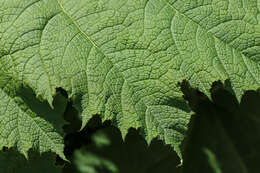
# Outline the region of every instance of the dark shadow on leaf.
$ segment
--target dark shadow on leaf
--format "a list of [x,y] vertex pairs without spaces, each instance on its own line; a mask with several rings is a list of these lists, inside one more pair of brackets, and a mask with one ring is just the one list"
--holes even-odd
[[165,101],[166,102],[161,104],[161,105],[165,105],[177,108],[184,111],[185,112],[189,113],[191,111],[189,107],[186,102],[187,101],[182,100],[184,99],[178,98],[170,98],[170,97]]
[[[59,92],[55,97],[53,103],[54,109],[52,109],[47,101],[41,101],[37,99],[34,93],[31,88],[25,87],[20,87],[17,91],[16,95],[17,95],[16,103],[21,104],[20,108],[25,110],[25,112],[28,108],[38,116],[51,123],[57,131],[59,133],[63,136],[63,134],[62,127],[64,123],[63,116],[62,116],[65,111],[67,103],[67,101],[65,97],[63,97]],[[21,105],[22,102],[25,103],[26,107]]]

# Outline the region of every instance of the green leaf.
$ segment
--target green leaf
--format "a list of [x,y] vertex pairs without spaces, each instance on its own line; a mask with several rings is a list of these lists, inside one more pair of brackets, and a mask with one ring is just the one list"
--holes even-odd
[[40,155],[36,152],[30,151],[29,154],[29,159],[27,160],[20,154],[16,151],[13,149],[11,149],[7,151],[1,151],[0,154],[0,172],[5,173],[36,173],[34,172],[41,173],[61,173],[62,167],[60,166],[55,166],[55,163],[56,157],[54,154],[46,153],[42,154],[44,155]]
[[[17,150],[28,158],[28,150],[32,148],[39,151],[40,153],[50,151],[57,153],[61,157],[66,160],[66,159],[63,153],[64,144],[63,143],[63,134],[62,127],[64,123],[62,115],[64,113],[66,105],[66,101],[64,97],[59,94],[55,97],[54,104],[55,108],[54,110],[50,108],[47,102],[43,103],[37,100],[30,89],[24,88],[15,88],[16,83],[11,78],[5,83],[1,82],[0,95],[1,100],[0,103],[0,148],[7,147],[12,147],[17,148]],[[0,79],[2,79],[1,75]]]
[[114,163],[109,160],[98,156],[83,149],[79,149],[81,150],[76,150],[74,153],[74,157],[73,161],[75,165],[73,168],[71,165],[70,165],[63,170],[64,173],[76,172],[77,173],[99,173],[104,172],[115,173],[119,173],[118,169]]
[[[97,114],[101,115],[103,121],[110,120],[120,129],[124,138],[130,128],[141,128],[144,136],[149,143],[153,137],[158,137],[174,147],[181,158],[179,146],[185,135],[190,118],[191,112],[183,98],[178,83],[185,79],[189,81],[192,87],[197,88],[208,95],[212,82],[229,79],[232,87],[237,98],[240,99],[245,90],[258,89],[260,82],[259,47],[260,43],[259,4],[257,0],[246,1],[234,0],[202,1],[167,0],[106,0],[102,1],[84,0],[73,1],[69,0],[0,0],[0,75],[8,75],[14,80],[19,81],[20,85],[29,86],[39,98],[46,99],[52,107],[53,97],[58,87],[65,89],[77,108],[82,113],[82,129],[92,116]],[[12,115],[18,116],[18,112]]]
[[208,156],[209,164],[213,170],[214,172],[215,173],[222,173],[218,162],[214,154],[215,153],[213,153],[209,150],[208,149],[204,149],[205,154]]

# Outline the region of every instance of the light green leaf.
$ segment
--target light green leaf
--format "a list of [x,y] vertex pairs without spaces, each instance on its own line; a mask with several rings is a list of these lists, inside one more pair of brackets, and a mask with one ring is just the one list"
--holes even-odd
[[257,0],[244,1],[238,0],[215,0],[211,1],[179,0],[105,0],[101,1],[85,0],[0,0],[0,65],[8,68],[1,67],[1,73],[10,74],[11,78],[20,81],[23,85],[31,87],[38,97],[48,100],[51,105],[56,88],[61,87],[67,91],[81,114],[83,122],[82,129],[92,116],[98,114],[102,116],[102,120],[112,120],[115,125],[119,127],[124,137],[130,127],[142,129],[144,135],[148,141],[157,136],[173,146],[180,157],[181,155],[179,145],[184,138],[191,113],[183,98],[178,83],[185,79],[189,81],[192,87],[198,88],[209,96],[209,90],[213,81],[229,79],[236,96],[239,100],[245,90],[258,89],[260,82],[259,48],[260,42],[259,5]]
[[64,123],[62,115],[64,113],[66,105],[66,101],[64,97],[58,94],[54,101],[55,108],[53,111],[50,107],[47,102],[43,103],[37,100],[30,89],[24,88],[14,88],[17,84],[11,78],[4,83],[3,77],[7,77],[3,75],[4,76],[0,76],[1,85],[0,92],[0,99],[1,97],[0,106],[0,148],[7,147],[14,147],[27,158],[28,158],[28,150],[32,148],[39,151],[40,153],[50,151],[57,153],[61,157],[66,160],[66,159],[63,153],[64,144],[63,143],[63,136],[62,127]]
[[[97,173],[107,171],[105,172],[114,173],[119,173],[118,169],[115,165],[114,163],[109,160],[98,156],[94,154],[81,149],[74,152],[74,159],[76,170],[80,173]],[[64,172],[66,173],[66,170],[68,173],[71,172],[68,167]],[[72,171],[75,172],[75,170]]]
[[208,156],[209,163],[212,168],[214,172],[215,173],[222,173],[221,169],[220,168],[217,160],[215,156],[210,150],[206,149],[204,149],[205,154]]

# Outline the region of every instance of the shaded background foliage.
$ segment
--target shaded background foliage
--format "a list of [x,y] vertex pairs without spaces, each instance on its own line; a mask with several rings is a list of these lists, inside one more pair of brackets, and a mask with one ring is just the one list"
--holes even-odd
[[[183,144],[184,160],[183,166],[178,167],[179,160],[175,154],[170,148],[159,141],[154,140],[150,146],[138,135],[138,131],[131,129],[124,143],[121,138],[119,131],[109,126],[109,121],[102,125],[97,116],[92,120],[84,131],[68,135],[66,139],[71,147],[65,149],[79,148],[95,154],[100,158],[105,158],[113,162],[117,167],[119,172],[151,172],[152,169],[155,172],[205,172],[223,173],[225,172],[236,173],[259,172],[260,147],[260,94],[256,91],[247,91],[242,98],[240,104],[233,94],[228,81],[223,84],[219,82],[214,83],[211,90],[211,100],[199,91],[189,87],[188,83],[184,81],[182,84],[182,89],[185,98],[195,113],[192,118],[188,135]],[[95,139],[95,136],[103,132],[103,137],[112,143],[100,147],[98,143]],[[77,170],[77,164],[73,164],[69,166],[65,166],[65,170],[72,167]],[[70,151],[72,158],[77,158],[76,154]],[[80,126],[80,122],[76,123],[74,119],[74,124],[78,124],[78,130]],[[70,139],[75,137],[79,141]],[[89,139],[82,140],[84,137]],[[156,159],[159,160],[162,159],[156,163]],[[72,129],[71,127],[66,129]]]
[[[48,153],[40,155],[33,151],[29,153],[29,161],[12,149],[6,149],[0,153],[0,172],[21,172],[36,171],[42,173],[49,172],[76,173],[126,173],[130,172],[143,173],[149,172],[178,173],[202,172],[223,173],[255,173],[259,172],[260,148],[260,96],[259,91],[246,91],[240,103],[232,94],[228,81],[224,85],[220,82],[215,82],[212,87],[211,92],[211,100],[199,91],[190,87],[188,83],[184,81],[181,85],[184,96],[195,113],[192,117],[189,130],[188,135],[183,143],[184,162],[182,166],[177,165],[181,162],[171,147],[156,139],[149,145],[146,142],[139,134],[138,130],[131,129],[125,139],[123,140],[118,129],[114,127],[107,121],[102,123],[98,116],[94,117],[82,131],[79,131],[81,125],[81,121],[77,111],[73,108],[72,103],[68,103],[64,117],[67,122],[63,127],[65,134],[65,155],[72,163],[65,162],[57,156]],[[67,97],[66,93],[62,89],[57,90],[65,97]]]
[[184,172],[191,170],[195,172],[205,171],[218,173],[221,172],[236,173],[259,172],[260,147],[260,108],[259,110],[260,97],[259,92],[251,91],[246,91],[239,105],[236,98],[231,94],[228,82],[224,85],[219,82],[215,82],[211,90],[212,102],[206,97],[196,97],[196,95],[204,95],[201,93],[195,94],[199,92],[191,88],[189,93],[186,92],[186,97],[196,114],[192,118],[190,131],[186,142],[187,146],[184,152],[186,153],[184,159],[186,163],[183,168]]

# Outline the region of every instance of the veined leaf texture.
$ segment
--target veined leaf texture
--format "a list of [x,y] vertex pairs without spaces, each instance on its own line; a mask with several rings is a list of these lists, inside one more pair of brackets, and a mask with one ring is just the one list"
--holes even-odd
[[[82,116],[82,129],[93,115],[99,114],[103,121],[110,120],[118,127],[124,137],[127,133],[129,128],[139,128],[148,142],[157,137],[171,145],[180,157],[182,155],[179,147],[184,138],[192,112],[183,98],[181,90],[178,83],[184,80],[188,81],[192,87],[197,88],[210,97],[209,90],[213,82],[219,80],[223,81],[229,80],[236,97],[240,100],[245,90],[254,90],[258,88],[260,83],[260,5],[258,0],[72,0],[0,0],[0,146],[15,147],[26,156],[30,147],[40,152],[53,151],[65,160],[63,152],[64,147],[61,127],[63,123],[62,115],[66,106],[66,99],[60,96],[55,101],[56,88],[62,88],[68,93],[70,98]],[[50,106],[40,104],[34,95],[41,100],[47,100]]]

